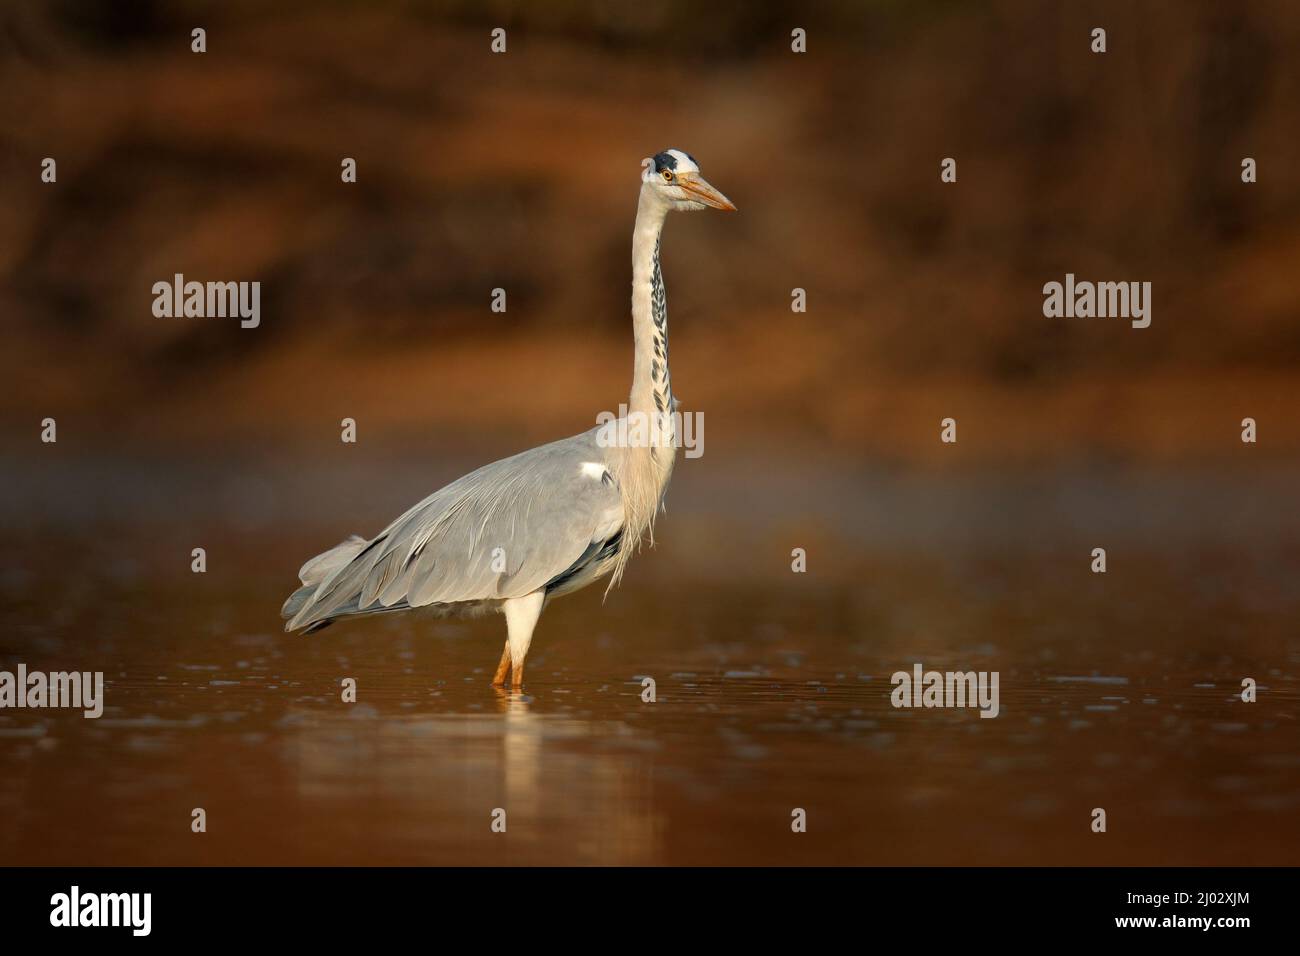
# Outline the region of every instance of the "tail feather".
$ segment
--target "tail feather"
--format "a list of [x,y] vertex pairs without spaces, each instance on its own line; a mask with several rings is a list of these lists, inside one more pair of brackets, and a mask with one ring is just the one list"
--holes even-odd
[[306,562],[299,571],[300,580],[305,585],[318,585],[327,577],[348,563],[362,551],[368,542],[359,535],[353,535],[341,543]]
[[282,607],[281,616],[287,620],[286,631],[295,630],[303,624],[300,619],[313,601],[319,588],[349,564],[367,545],[368,541],[355,534],[339,544],[306,562],[298,573],[303,586],[291,594]]
[[316,585],[305,585],[293,592],[283,605],[281,611],[282,618],[288,620],[293,618],[307,603],[315,593]]

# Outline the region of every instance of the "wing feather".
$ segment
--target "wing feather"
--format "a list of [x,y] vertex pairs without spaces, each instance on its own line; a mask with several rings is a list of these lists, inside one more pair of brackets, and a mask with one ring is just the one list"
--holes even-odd
[[489,464],[442,488],[407,511],[372,540],[349,539],[347,550],[334,549],[332,562],[316,559],[303,567],[325,572],[313,593],[286,625],[291,631],[334,616],[408,605],[412,607],[522,597],[570,571],[585,555],[599,552],[602,545],[623,529],[623,504],[616,485],[591,475],[583,463],[604,461],[605,450],[597,444],[594,430]]

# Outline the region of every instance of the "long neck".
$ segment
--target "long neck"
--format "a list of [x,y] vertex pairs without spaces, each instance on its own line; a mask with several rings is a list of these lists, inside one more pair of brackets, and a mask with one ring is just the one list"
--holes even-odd
[[659,259],[659,244],[667,209],[644,187],[640,196],[633,238],[633,278],[632,311],[634,335],[634,372],[628,411],[644,413],[650,417],[672,412],[672,398],[668,359],[668,337],[666,296]]
[[[646,535],[653,545],[653,524],[675,462],[673,403],[669,374],[666,299],[659,259],[659,242],[667,209],[643,186],[639,202],[633,241],[633,283],[632,306],[635,351],[633,380],[628,409],[628,440],[614,458],[619,489],[624,503],[626,520],[609,587],[615,587],[631,554]],[[643,431],[635,432],[633,421],[639,417]]]

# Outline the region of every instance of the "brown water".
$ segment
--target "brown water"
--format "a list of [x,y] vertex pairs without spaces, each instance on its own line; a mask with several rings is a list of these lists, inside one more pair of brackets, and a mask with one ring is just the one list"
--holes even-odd
[[[14,514],[6,539],[0,667],[105,670],[107,706],[99,721],[62,711],[0,711],[0,859],[7,863],[315,864],[822,863],[843,864],[1296,863],[1300,844],[1300,651],[1295,520],[1271,509],[1292,478],[1280,473],[1243,499],[1232,476],[1181,481],[1028,479],[1021,484],[831,475],[816,490],[753,477],[742,508],[724,483],[679,481],[656,549],[633,560],[625,585],[603,604],[597,588],[555,602],[539,625],[523,695],[488,687],[504,634],[501,620],[432,621],[406,616],[341,624],[309,639],[280,633],[276,612],[302,558],[353,528],[292,499],[292,478],[264,477],[265,517],[234,530],[221,522],[182,528],[165,495],[152,522],[60,523],[38,504],[66,497],[34,476],[25,515]],[[890,706],[890,675],[920,662],[928,669],[1000,671],[1000,715],[990,721],[973,710],[900,710]],[[1107,575],[1090,575],[1087,555],[1099,534],[1110,547]],[[209,573],[187,573],[191,542],[209,545]],[[809,546],[809,573],[789,573],[789,547]],[[1242,677],[1259,682],[1258,703],[1239,700]],[[1108,833],[1090,832],[1092,808],[1108,810]],[[357,679],[358,702],[340,702],[341,678]],[[791,833],[791,809],[807,810],[808,833]],[[190,832],[192,808],[207,810],[207,833]],[[389,494],[348,510],[384,512]],[[655,678],[657,701],[642,701],[642,677]],[[494,809],[506,810],[507,832],[491,832]]]

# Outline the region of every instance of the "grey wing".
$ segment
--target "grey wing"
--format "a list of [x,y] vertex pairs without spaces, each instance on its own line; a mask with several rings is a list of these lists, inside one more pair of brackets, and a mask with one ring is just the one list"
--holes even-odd
[[[427,497],[362,546],[355,538],[339,547],[343,552],[300,604],[285,629],[293,630],[337,616],[397,608],[484,601],[524,596],[568,575],[587,556],[597,552],[623,530],[624,512],[620,492],[605,465],[605,453],[590,431],[484,466]],[[320,567],[323,556],[304,566],[302,578],[308,584],[308,570]]]

